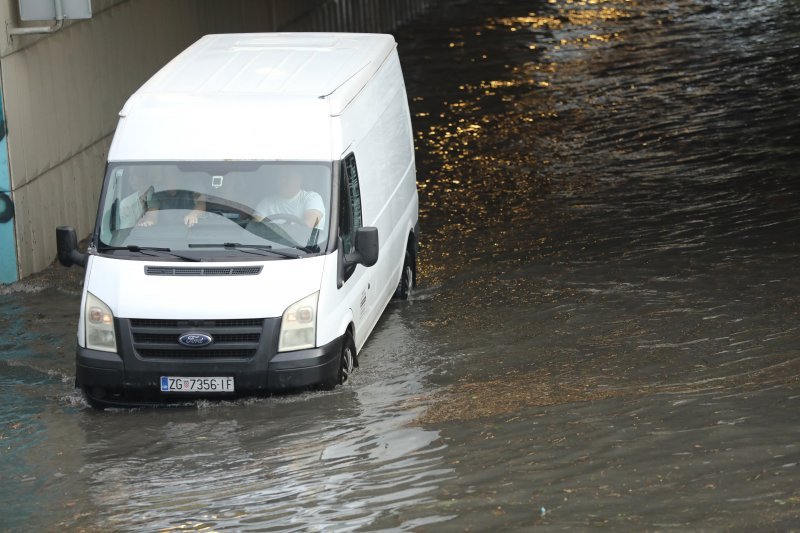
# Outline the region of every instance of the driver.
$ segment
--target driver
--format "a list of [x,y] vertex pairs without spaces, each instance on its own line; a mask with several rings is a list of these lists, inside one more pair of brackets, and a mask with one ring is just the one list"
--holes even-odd
[[274,215],[287,214],[302,220],[309,228],[322,227],[325,213],[324,203],[321,196],[316,192],[303,190],[301,186],[302,176],[298,170],[292,168],[278,177],[278,190],[276,195],[267,196],[257,205],[255,219],[259,222]]

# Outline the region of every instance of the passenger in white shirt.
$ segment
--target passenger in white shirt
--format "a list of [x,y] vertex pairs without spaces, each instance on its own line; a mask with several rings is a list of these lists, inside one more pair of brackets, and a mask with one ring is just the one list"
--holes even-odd
[[302,220],[310,228],[323,227],[325,206],[321,196],[316,192],[303,190],[301,186],[302,176],[297,172],[289,171],[278,178],[278,195],[265,197],[256,207],[256,220],[258,221],[278,215],[287,214]]

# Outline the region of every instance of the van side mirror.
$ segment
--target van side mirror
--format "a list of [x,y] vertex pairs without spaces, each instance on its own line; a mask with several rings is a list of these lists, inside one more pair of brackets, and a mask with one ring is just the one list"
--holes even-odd
[[77,236],[74,228],[65,226],[60,226],[56,228],[57,249],[58,259],[60,264],[66,267],[72,266],[73,264],[85,267],[88,260],[88,254],[78,252]]
[[364,265],[366,267],[371,267],[377,262],[379,254],[379,246],[378,229],[375,227],[361,227],[356,230],[355,239],[355,253],[353,259],[349,258],[352,262]]
[[378,229],[374,227],[364,227],[356,229],[354,252],[346,254],[341,253],[343,246],[341,236],[338,241],[339,253],[337,279],[337,288],[341,288],[353,273],[357,265],[361,264],[367,267],[373,266],[378,261],[379,250]]

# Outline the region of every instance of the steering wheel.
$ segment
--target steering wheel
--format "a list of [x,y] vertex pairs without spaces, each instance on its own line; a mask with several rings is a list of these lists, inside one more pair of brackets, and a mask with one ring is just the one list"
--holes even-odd
[[264,218],[263,222],[272,222],[280,225],[284,223],[293,224],[297,224],[301,225],[305,227],[307,226],[304,220],[294,215],[287,213],[279,213],[277,214],[271,215]]

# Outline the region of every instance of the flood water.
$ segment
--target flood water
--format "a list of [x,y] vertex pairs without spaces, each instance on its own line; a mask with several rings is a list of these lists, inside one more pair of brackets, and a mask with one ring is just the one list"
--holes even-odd
[[450,1],[396,32],[414,116],[423,231],[420,286],[409,302],[392,303],[361,354],[361,366],[348,384],[335,390],[168,409],[92,411],[71,386],[80,283],[60,270],[0,290],[0,529],[166,530],[185,529],[285,531],[575,529],[603,526],[616,530],[786,530],[800,526],[800,179],[800,4],[791,0]]

